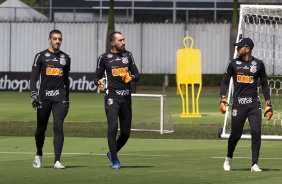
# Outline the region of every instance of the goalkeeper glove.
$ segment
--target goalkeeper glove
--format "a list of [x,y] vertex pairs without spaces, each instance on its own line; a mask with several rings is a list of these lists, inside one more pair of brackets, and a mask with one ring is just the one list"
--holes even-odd
[[104,82],[105,78],[101,78],[98,82],[98,86],[101,91],[104,87]]
[[229,105],[228,102],[227,102],[225,97],[221,97],[223,98],[220,98],[220,106],[219,104],[220,112],[223,114],[227,113],[226,112],[226,107]]
[[30,93],[32,105],[33,109],[42,108],[42,103],[39,98],[39,96],[38,96],[36,91],[33,91]]
[[130,82],[134,76],[129,74],[130,73],[126,72],[121,74],[122,80],[126,83]]
[[264,112],[264,116],[268,122],[269,119],[270,120],[273,114],[272,105],[270,100],[267,100],[265,105]]

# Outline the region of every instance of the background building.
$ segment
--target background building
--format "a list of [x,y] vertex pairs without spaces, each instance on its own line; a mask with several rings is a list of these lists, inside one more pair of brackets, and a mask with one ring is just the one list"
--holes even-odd
[[[121,0],[114,0],[115,12],[115,22],[154,23],[162,23],[166,22],[179,23],[185,23],[222,22],[231,22],[232,18],[234,0],[135,0],[131,1]],[[107,22],[108,18],[109,0],[52,0],[53,15],[54,20],[61,21],[65,19],[65,21],[86,21]],[[238,0],[239,8],[241,4],[282,4],[282,0],[262,0],[258,1],[254,0]]]

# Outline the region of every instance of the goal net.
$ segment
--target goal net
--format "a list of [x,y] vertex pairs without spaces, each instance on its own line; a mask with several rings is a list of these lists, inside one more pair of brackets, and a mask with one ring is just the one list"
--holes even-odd
[[[240,17],[238,29],[237,41],[244,37],[250,37],[254,42],[254,46],[252,55],[259,59],[263,60],[267,72],[272,104],[274,113],[272,119],[267,122],[264,117],[262,120],[262,139],[282,139],[282,6],[270,5],[241,5],[240,10]],[[231,78],[227,99],[230,104],[225,115],[223,128],[218,129],[218,136],[222,138],[228,138],[232,130],[230,125],[231,121],[231,112],[233,83]],[[244,128],[242,138],[251,139],[249,123],[246,121]],[[262,116],[263,118],[264,98],[262,92],[261,87],[258,87],[259,96],[261,97]],[[236,50],[235,48],[234,59],[236,56]]]
[[168,133],[172,133],[174,131],[173,128],[169,106],[168,99],[166,95],[148,94],[132,94],[132,107],[133,111],[132,118],[132,130],[139,131],[147,131],[160,132],[160,134]]

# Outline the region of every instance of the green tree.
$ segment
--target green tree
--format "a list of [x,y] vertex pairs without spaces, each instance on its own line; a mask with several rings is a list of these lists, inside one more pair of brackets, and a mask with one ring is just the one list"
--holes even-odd
[[114,21],[114,0],[110,0],[110,6],[108,18],[108,27],[107,32],[106,47],[106,51],[110,50],[111,49],[111,45],[109,41],[110,39],[110,35],[114,30],[115,32]]
[[22,0],[22,2],[24,2],[26,4],[31,7],[39,7],[39,3],[35,0]]
[[234,0],[233,9],[232,21],[232,25],[230,35],[230,58],[231,60],[234,56],[234,48],[233,43],[235,43],[237,38],[238,28],[238,0]]

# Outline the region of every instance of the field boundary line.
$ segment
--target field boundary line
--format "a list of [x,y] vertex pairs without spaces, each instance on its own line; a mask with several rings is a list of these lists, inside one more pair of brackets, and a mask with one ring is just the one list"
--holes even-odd
[[[267,160],[282,160],[282,158],[265,158],[261,157],[258,159]],[[251,157],[233,157],[233,159],[251,159]],[[213,159],[224,159],[227,157],[210,157]]]
[[[132,154],[119,154],[117,155],[124,156],[132,156],[147,157],[169,157],[169,155],[148,155]],[[104,156],[107,154],[105,153],[106,154],[92,153],[71,153],[65,152],[67,153],[62,153],[62,155],[87,155],[100,156]],[[33,152],[0,152],[0,154],[26,154],[30,155],[28,154],[36,154]],[[51,155],[55,154],[54,153],[44,152],[44,154]]]

